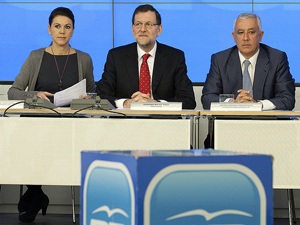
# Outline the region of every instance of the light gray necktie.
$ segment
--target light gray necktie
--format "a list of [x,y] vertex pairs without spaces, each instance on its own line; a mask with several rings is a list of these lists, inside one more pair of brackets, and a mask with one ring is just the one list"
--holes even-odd
[[246,90],[251,90],[250,94],[253,98],[252,84],[249,72],[248,71],[248,66],[250,65],[250,61],[249,60],[245,60],[244,63],[245,66],[243,76],[243,89]]

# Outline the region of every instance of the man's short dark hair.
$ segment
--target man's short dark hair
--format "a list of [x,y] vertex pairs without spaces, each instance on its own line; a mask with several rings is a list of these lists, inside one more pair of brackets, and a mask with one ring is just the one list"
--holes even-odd
[[132,19],[132,24],[134,24],[134,21],[135,15],[141,12],[146,12],[150,11],[155,12],[156,16],[156,23],[157,25],[161,25],[161,17],[159,13],[152,5],[146,4],[145,5],[141,5],[136,8],[133,14]]

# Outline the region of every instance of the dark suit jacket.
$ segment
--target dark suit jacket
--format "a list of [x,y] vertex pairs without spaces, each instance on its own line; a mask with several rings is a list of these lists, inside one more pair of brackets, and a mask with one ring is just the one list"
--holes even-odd
[[[152,92],[155,100],[165,100],[171,102],[182,102],[183,109],[194,109],[196,105],[192,84],[187,75],[184,53],[180,50],[158,43],[157,46],[153,70],[152,83]],[[137,43],[134,43],[112,49],[108,53],[107,59],[101,81],[96,83],[96,89],[97,93],[101,98],[109,100],[115,106],[115,99],[127,98],[131,98],[131,95],[139,90],[139,81]]]
[[[294,80],[289,70],[289,65],[286,53],[260,43],[260,51],[257,60],[254,77],[253,86],[253,98],[256,100],[269,100],[275,105],[277,110],[293,110],[295,103],[295,87]],[[218,98],[219,94],[231,94],[238,95],[237,91],[243,87],[242,71],[237,46],[231,48],[212,55],[211,60],[211,67],[206,79],[202,93],[201,101],[204,109],[209,109],[211,102],[219,102]]]

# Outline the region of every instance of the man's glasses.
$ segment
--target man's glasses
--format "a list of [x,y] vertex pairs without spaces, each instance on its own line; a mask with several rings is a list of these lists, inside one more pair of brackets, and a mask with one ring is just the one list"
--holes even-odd
[[150,22],[144,23],[138,22],[133,25],[138,29],[142,28],[143,25],[145,25],[146,29],[150,29],[154,27],[155,25],[159,25],[158,24],[154,24]]

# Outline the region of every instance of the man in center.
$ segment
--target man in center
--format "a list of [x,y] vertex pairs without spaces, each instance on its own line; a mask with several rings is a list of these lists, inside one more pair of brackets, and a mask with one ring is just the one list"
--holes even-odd
[[182,102],[182,109],[194,109],[196,105],[192,84],[187,75],[187,68],[183,51],[174,48],[157,42],[156,38],[162,33],[161,17],[158,11],[152,5],[140,5],[135,9],[132,19],[132,33],[137,41],[131,44],[111,49],[108,54],[107,59],[102,77],[100,81],[96,83],[96,90],[98,95],[103,99],[107,99],[118,108],[130,108],[131,102],[155,102],[159,101],[174,102]]

